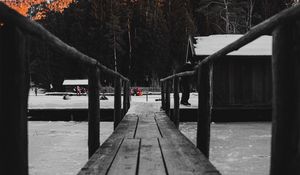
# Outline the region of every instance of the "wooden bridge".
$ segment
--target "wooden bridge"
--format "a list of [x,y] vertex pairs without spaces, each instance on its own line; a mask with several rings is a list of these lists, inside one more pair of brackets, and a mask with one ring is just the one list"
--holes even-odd
[[[38,24],[20,15],[0,2],[0,111],[1,153],[0,160],[1,174],[24,175],[28,174],[27,102],[28,98],[29,78],[26,49],[26,35],[35,37],[43,41],[64,55],[74,60],[80,61],[86,65],[89,70],[89,125],[88,134],[89,160],[84,167],[80,170],[79,174],[220,174],[210,162],[209,157],[211,97],[213,93],[211,81],[211,71],[213,63],[227,54],[238,49],[262,35],[273,33],[273,55],[272,59],[273,89],[273,116],[270,175],[291,174],[300,174],[300,111],[299,55],[300,48],[299,40],[300,36],[299,28],[300,6],[296,6],[281,12],[253,28],[241,38],[201,61],[194,71],[181,73],[170,76],[161,80],[162,109],[166,112],[160,110],[160,106],[142,103],[130,104],[130,81],[119,73],[107,68],[95,59],[83,54],[54,36]],[[179,78],[183,76],[197,76],[198,90],[198,104],[197,145],[195,146],[184,136],[178,131],[179,121]],[[100,117],[99,108],[99,70],[115,76],[114,125],[115,131],[100,147],[99,140],[99,121]],[[170,96],[173,86],[174,98],[174,115],[170,115]],[[121,103],[122,83],[123,85],[123,107]]]
[[152,174],[154,175],[163,174],[220,174],[211,163],[207,159],[175,126],[164,112],[160,111],[160,106],[154,103],[137,103],[132,105],[130,109],[112,135],[103,143],[99,149],[82,169],[79,174],[81,175],[86,174]]

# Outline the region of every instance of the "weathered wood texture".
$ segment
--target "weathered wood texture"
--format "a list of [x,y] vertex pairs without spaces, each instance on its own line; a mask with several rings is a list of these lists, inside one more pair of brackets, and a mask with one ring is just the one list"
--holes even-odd
[[174,79],[176,77],[191,76],[193,76],[195,73],[195,71],[184,71],[186,72],[182,72],[175,74],[172,75],[167,77],[160,80],[161,82],[165,82],[165,81]]
[[114,83],[115,83],[114,88],[114,128],[116,128],[122,119],[121,114],[121,81],[120,79],[116,77]]
[[107,173],[115,156],[120,148],[120,147],[124,140],[124,138],[134,138],[135,133],[138,120],[138,117],[134,115],[130,114],[131,115],[126,115],[122,121],[118,126],[111,136],[106,140],[96,152],[89,160],[85,166],[83,167],[79,173],[80,175],[87,174],[96,174],[103,175]]
[[167,168],[169,174],[220,174],[215,168],[208,160],[203,153],[194,146],[194,144],[183,135],[168,118],[165,114],[161,114],[156,117],[157,124],[159,127],[162,135],[162,139],[159,139]]
[[0,143],[1,153],[0,160],[1,174],[9,174],[28,175],[28,148],[27,125],[27,110],[29,86],[29,77],[28,64],[26,56],[25,38],[20,30],[14,26],[8,24],[0,27],[0,71],[1,69],[0,78],[0,122],[1,144]]
[[140,153],[140,157],[138,174],[143,175],[143,174],[152,175],[166,175],[166,171],[165,169],[163,157],[162,158],[160,147],[158,142],[158,138],[152,138],[150,139],[142,139],[141,144]]
[[137,169],[139,152],[140,144],[140,139],[125,139],[122,144],[115,157],[107,174],[110,175],[122,174],[123,175],[132,175],[136,173]]
[[211,114],[211,94],[209,93],[212,93],[210,82],[211,78],[210,77],[210,68],[209,64],[201,64],[201,65],[198,69],[198,108],[197,135],[197,146],[204,155],[208,158],[209,156],[210,132]]
[[100,109],[99,104],[100,106],[99,96],[100,82],[100,78],[99,74],[100,72],[98,68],[96,67],[91,67],[89,71],[88,86],[88,104],[89,108],[88,113],[88,138],[89,158],[93,155],[100,145],[100,117]]
[[180,107],[179,102],[179,77],[175,77],[173,82],[175,83],[173,83],[174,89],[174,112],[173,121],[177,129],[178,127],[179,129],[179,120],[180,122],[179,118],[180,112],[179,105]]
[[104,143],[88,162],[85,166],[79,173],[80,175],[87,174],[139,174],[144,175],[151,174],[155,175],[178,174],[196,174],[200,175],[205,174],[220,174],[201,152],[176,128],[173,122],[167,117],[165,113],[159,111],[159,105],[153,105],[145,106],[146,103],[140,103],[134,105],[128,112],[122,121],[111,136]]
[[273,58],[272,62],[273,70],[273,112],[272,135],[271,162],[271,170],[270,168],[271,175],[290,174],[300,174],[300,155],[299,151],[300,145],[300,111],[299,113],[300,105],[300,62],[299,58],[300,52],[300,44],[299,42],[300,38],[299,25],[291,24],[292,25],[280,26],[273,33]]
[[213,99],[213,107],[234,107],[239,108],[252,107],[271,107],[272,91],[272,86],[271,79],[272,81],[271,66],[271,56],[258,57],[242,56],[243,57],[230,56],[226,56],[226,58],[221,60],[216,61],[213,65],[213,90],[214,94]]

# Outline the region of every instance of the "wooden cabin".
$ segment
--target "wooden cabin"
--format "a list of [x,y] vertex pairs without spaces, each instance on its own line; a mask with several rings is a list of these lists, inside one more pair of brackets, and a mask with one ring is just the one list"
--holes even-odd
[[[213,63],[211,72],[212,80],[211,85],[213,90],[212,97],[212,118],[217,121],[232,120],[240,121],[247,120],[271,120],[271,100],[272,96],[271,77],[272,79],[271,70],[272,41],[272,37],[264,35],[238,50],[230,53],[218,62]],[[190,38],[187,54],[187,58],[194,60],[201,60],[217,51],[241,37],[243,35],[213,35],[209,36]]]

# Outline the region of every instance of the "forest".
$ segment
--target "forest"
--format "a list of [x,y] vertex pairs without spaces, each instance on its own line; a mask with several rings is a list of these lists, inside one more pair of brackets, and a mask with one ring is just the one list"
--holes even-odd
[[[36,3],[24,1],[11,3],[15,8],[22,5],[27,4],[23,14],[39,23],[63,41],[84,53],[98,60],[103,64],[130,78],[133,86],[158,86],[159,79],[170,74],[185,62],[188,36],[200,36],[215,34],[244,34],[253,26],[284,9],[289,7],[298,2],[297,0],[45,0],[40,0]],[[67,59],[41,41],[28,37],[31,82],[41,87],[48,88],[51,83],[56,91],[62,90],[62,83],[64,79],[76,79],[87,78],[87,71],[86,66],[73,60]],[[112,77],[101,72],[101,83],[105,86],[113,84]]]

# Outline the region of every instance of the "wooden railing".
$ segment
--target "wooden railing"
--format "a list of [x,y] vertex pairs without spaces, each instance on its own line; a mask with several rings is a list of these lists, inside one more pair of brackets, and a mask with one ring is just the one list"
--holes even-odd
[[[0,2],[0,68],[1,72],[0,77],[0,116],[1,120],[0,124],[1,138],[1,154],[0,158],[1,174],[28,175],[28,148],[27,125],[27,112],[29,85],[29,71],[27,55],[26,39],[25,35],[29,35],[37,38],[43,41],[49,45],[55,50],[67,57],[81,62],[87,66],[89,70],[88,77],[88,138],[89,158],[99,148],[100,142],[100,128],[99,124],[100,120],[99,94],[100,78],[100,71],[111,74],[115,79],[114,112],[114,127],[115,129],[130,106],[130,83],[128,79],[119,73],[108,68],[95,59],[88,56],[80,52],[74,48],[68,45],[52,34],[37,23],[28,19]],[[123,83],[123,114],[121,110],[121,86]]]
[[[197,75],[198,105],[197,140],[197,147],[209,158],[210,127],[212,106],[211,102],[212,84],[211,86],[212,78],[211,65],[217,60],[224,58],[225,55],[244,46],[262,35],[272,33],[273,37],[272,70],[272,84],[273,88],[272,109],[272,132],[270,175],[295,174],[300,174],[300,109],[300,32],[300,5],[297,5],[281,12],[254,27],[246,34],[234,42],[202,60],[196,67],[195,72],[185,72],[161,79],[162,107],[172,119],[177,127],[179,126],[178,83],[178,78],[182,76],[193,75]],[[170,116],[170,81],[173,80],[174,92],[174,117]]]

